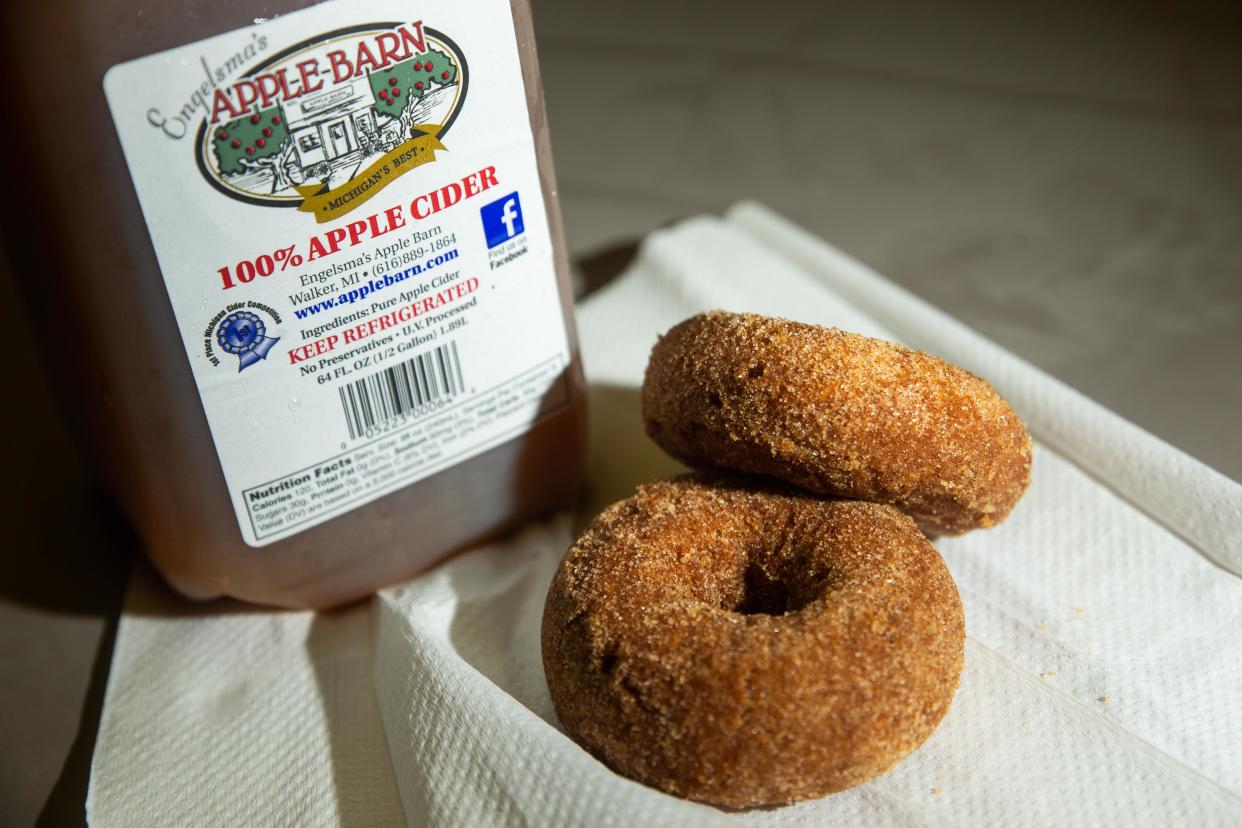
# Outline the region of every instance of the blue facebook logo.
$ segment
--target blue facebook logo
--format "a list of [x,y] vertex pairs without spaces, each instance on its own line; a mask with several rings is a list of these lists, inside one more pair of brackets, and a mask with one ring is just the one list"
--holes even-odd
[[524,229],[520,200],[516,190],[482,207],[480,212],[488,249],[493,248],[523,233]]

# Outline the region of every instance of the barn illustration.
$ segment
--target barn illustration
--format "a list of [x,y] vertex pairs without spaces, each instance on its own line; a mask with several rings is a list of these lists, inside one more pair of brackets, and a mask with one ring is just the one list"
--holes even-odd
[[329,89],[251,113],[216,127],[210,143],[224,183],[247,193],[296,197],[295,186],[323,182],[334,188],[351,179],[373,159],[395,148],[409,137],[412,124],[443,123],[455,102],[459,66],[447,52],[431,48],[405,61],[338,84]]

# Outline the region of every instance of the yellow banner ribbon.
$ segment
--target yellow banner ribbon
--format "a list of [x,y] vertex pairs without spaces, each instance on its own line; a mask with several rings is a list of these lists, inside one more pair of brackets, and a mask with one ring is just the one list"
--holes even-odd
[[413,137],[377,159],[364,171],[357,174],[349,181],[334,189],[327,189],[326,183],[294,187],[304,200],[296,210],[314,214],[317,223],[324,223],[345,215],[360,206],[389,184],[410,170],[435,160],[435,150],[447,150],[435,134],[440,129],[439,125],[431,124],[412,127]]

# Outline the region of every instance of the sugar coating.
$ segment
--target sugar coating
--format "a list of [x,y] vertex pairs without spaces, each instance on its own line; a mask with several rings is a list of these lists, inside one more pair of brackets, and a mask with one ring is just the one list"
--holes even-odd
[[963,669],[965,621],[956,587],[942,559],[909,517],[889,505],[830,499],[741,476],[700,473],[640,487],[634,496],[605,510],[567,553],[550,587],[542,622],[542,658],[556,712],[570,737],[616,770],[671,794],[738,808],[815,798],[853,786],[886,771],[925,740],[947,712]]
[[694,467],[720,467],[774,476],[812,491],[896,505],[932,534],[953,534],[993,525],[1006,517],[1030,483],[1031,439],[1022,421],[986,381],[931,355],[849,332],[756,315],[716,312],[694,316],[671,329],[653,348],[643,386],[643,412],[647,434],[670,454]]

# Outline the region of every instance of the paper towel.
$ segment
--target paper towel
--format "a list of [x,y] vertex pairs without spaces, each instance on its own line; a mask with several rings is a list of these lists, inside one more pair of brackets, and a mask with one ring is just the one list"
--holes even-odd
[[1037,441],[1032,489],[1008,521],[996,529],[938,542],[962,593],[967,615],[967,667],[950,715],[926,744],[887,776],[826,799],[778,809],[733,814],[676,799],[616,776],[562,734],[552,711],[539,659],[538,630],[546,584],[575,532],[567,515],[466,555],[380,595],[373,603],[337,614],[271,613],[242,607],[190,609],[143,574],[133,583],[118,638],[92,773],[89,814],[95,825],[230,824],[588,825],[787,824],[1236,824],[1242,821],[1242,555],[1242,488],[1065,387],[758,205],[742,205],[722,219],[692,219],[648,238],[631,270],[580,307],[579,325],[593,408],[589,478],[595,506],[629,493],[635,484],[677,469],[643,438],[636,389],[655,335],[691,313],[714,307],[770,313],[896,339],[944,356],[991,380],[1028,422]]
[[118,633],[93,760],[87,806],[88,821],[95,826],[136,826],[403,825],[404,821],[372,686],[374,615],[371,603],[327,613],[273,611],[226,601],[195,605],[173,594],[146,564],[138,566],[131,580]]

